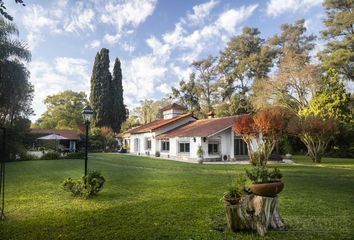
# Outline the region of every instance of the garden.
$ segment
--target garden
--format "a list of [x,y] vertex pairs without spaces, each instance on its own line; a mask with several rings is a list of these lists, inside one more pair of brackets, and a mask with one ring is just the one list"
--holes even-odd
[[[96,197],[87,200],[76,198],[63,190],[62,184],[67,176],[78,178],[83,175],[83,160],[43,160],[12,162],[7,164],[6,192],[6,212],[7,220],[0,222],[0,236],[4,239],[177,239],[264,239],[254,232],[231,233],[227,229],[227,225],[222,197],[227,189],[227,185],[239,174],[252,169],[251,165],[220,165],[192,164],[119,154],[98,153],[89,155],[89,168],[99,170],[106,179],[104,187]],[[285,230],[267,232],[265,239],[351,239],[354,235],[354,203],[352,187],[354,183],[354,159],[324,158],[321,164],[315,164],[306,156],[296,156],[294,160],[297,164],[293,165],[279,164],[275,166],[283,173],[284,190],[279,194],[281,216],[289,227]]]

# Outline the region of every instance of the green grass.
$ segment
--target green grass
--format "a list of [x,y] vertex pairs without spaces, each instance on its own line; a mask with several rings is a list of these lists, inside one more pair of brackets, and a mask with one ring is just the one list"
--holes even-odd
[[354,163],[353,159],[345,158],[339,158],[323,157],[321,161],[321,163],[317,164],[318,163],[313,163],[311,159],[309,157],[303,156],[294,156],[294,161],[297,163],[307,165],[314,165],[320,167],[328,167],[348,169],[354,169]]
[[[103,191],[95,198],[88,200],[76,199],[61,189],[61,182],[68,177],[80,177],[83,172],[83,160],[62,160],[15,162],[7,164],[6,189],[6,221],[0,223],[0,239],[203,239],[354,239],[354,169],[318,167],[298,165],[281,165],[280,167],[284,175],[285,190],[280,194],[280,203],[282,216],[290,227],[287,231],[269,232],[265,238],[261,238],[252,233],[242,233],[234,234],[223,231],[225,223],[223,205],[220,199],[225,190],[224,186],[231,181],[232,175],[251,166],[229,165],[199,165],[163,160],[112,154],[92,154],[89,160],[89,168],[100,170],[107,180]],[[354,165],[354,159],[331,161],[337,165],[345,164]]]

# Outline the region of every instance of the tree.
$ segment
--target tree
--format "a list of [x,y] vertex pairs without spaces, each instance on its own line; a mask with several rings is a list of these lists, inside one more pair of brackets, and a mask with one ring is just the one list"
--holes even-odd
[[216,84],[216,65],[215,67],[216,58],[211,56],[206,57],[208,58],[198,61],[194,61],[191,65],[197,72],[196,76],[197,88],[202,102],[202,106],[204,106],[204,109],[207,113],[213,110],[213,100],[215,100],[216,95],[217,91]]
[[322,84],[316,95],[310,100],[308,105],[299,112],[300,116],[306,117],[309,116],[314,116],[324,120],[332,119],[335,121],[338,131],[333,136],[330,147],[342,156],[350,156],[351,147],[353,146],[354,133],[353,124],[354,126],[353,113],[350,107],[351,101],[350,94],[346,93],[343,81],[340,80],[338,75],[334,69],[329,69],[326,74],[323,75],[322,80]]
[[280,27],[282,31],[280,35],[275,35],[267,41],[277,53],[278,68],[276,72],[271,78],[258,80],[253,89],[253,104],[256,109],[260,109],[270,104],[275,104],[282,105],[297,112],[308,104],[308,100],[315,94],[319,84],[319,74],[318,67],[310,63],[310,52],[314,47],[313,41],[316,37],[313,35],[306,35],[306,29],[304,26],[304,20],[300,20],[292,24],[285,24]]
[[18,35],[18,31],[15,25],[6,21],[0,17],[0,94],[0,125],[4,126],[6,125],[13,126],[15,119],[26,118],[34,112],[31,107],[31,103],[33,98],[33,87],[28,80],[29,76],[29,73],[22,61],[29,62],[31,58],[31,54],[27,49],[25,44],[13,37]]
[[31,58],[31,54],[26,47],[26,45],[17,39],[18,31],[14,24],[6,21],[0,16],[0,126],[7,128],[8,137],[7,139],[9,156],[15,157],[17,153],[24,153],[24,147],[23,143],[25,136],[29,129],[30,122],[27,118],[34,113],[33,112],[31,105],[33,97],[33,88],[28,79],[30,75],[23,62],[29,62]]
[[110,97],[111,89],[111,81],[112,77],[109,71],[109,50],[102,47],[101,51],[96,54],[95,60],[92,73],[91,80],[90,102],[95,113],[93,118],[93,122],[94,126],[100,127],[105,126],[111,126],[111,122],[112,118],[111,116],[112,112],[112,101]]
[[163,117],[161,111],[160,113],[160,109],[170,104],[172,102],[168,99],[166,99],[156,100],[157,101],[146,99],[148,100],[140,101],[140,106],[137,107],[133,109],[132,113],[129,119],[131,123],[126,124],[134,126],[138,123],[142,124],[146,124],[156,120],[156,119],[160,119]]
[[344,76],[346,79],[354,81],[354,67],[353,63],[354,59],[354,23],[353,25],[354,14],[353,10],[354,6],[354,1],[350,0],[327,0],[323,2],[326,12],[326,17],[323,22],[327,28],[321,32],[323,39],[327,41],[325,49],[318,54],[322,61],[324,69],[333,68],[340,74]]
[[172,87],[172,93],[171,98],[174,99],[178,100],[179,103],[184,106],[188,108],[189,111],[193,112],[198,115],[199,114],[201,109],[199,101],[199,96],[197,86],[195,79],[195,73],[191,73],[188,81],[187,82],[183,80],[179,82],[179,88],[176,88]]
[[123,94],[122,77],[122,73],[120,60],[116,57],[113,70],[112,85],[110,89],[111,91],[109,98],[112,100],[111,126],[114,132],[119,132],[121,128],[122,123],[127,119],[127,114],[126,109],[124,103]]
[[[13,17],[7,13],[7,11],[4,3],[3,0],[0,0],[0,14],[6,18],[7,20],[12,21],[13,21]],[[23,1],[24,0],[15,0],[15,3],[20,4],[23,6],[25,6],[25,5]]]
[[299,137],[306,146],[308,150],[308,154],[311,158],[314,163],[320,163],[323,155],[326,149],[329,142],[332,138],[336,128],[334,123],[332,119],[328,119],[324,120],[318,117],[311,116],[303,117],[294,116],[292,120],[290,121],[288,129],[289,133]]
[[247,145],[250,160],[253,165],[266,165],[270,155],[274,149],[275,145],[279,140],[286,132],[291,115],[289,111],[285,108],[279,107],[271,107],[258,112],[254,116],[248,115],[242,115],[238,117],[235,121],[233,125],[233,129],[235,133],[240,135]]
[[[259,36],[260,32],[257,28],[253,28],[245,27],[241,35],[233,37],[227,44],[226,48],[220,53],[220,57],[218,65],[218,70],[220,77],[218,84],[222,102],[220,107],[227,108],[227,105],[231,106],[231,104],[240,104],[236,108],[243,113],[249,111],[249,95],[250,85],[255,81],[266,77],[273,65],[272,61],[275,56],[275,51],[267,45],[265,41]],[[239,101],[235,102],[233,95],[238,95],[237,98]]]
[[66,90],[57,94],[47,96],[44,102],[47,108],[47,109],[37,121],[37,123],[40,128],[57,129],[66,129],[83,130],[84,128],[82,116],[81,111],[88,103],[86,94],[83,92],[75,92],[70,90]]

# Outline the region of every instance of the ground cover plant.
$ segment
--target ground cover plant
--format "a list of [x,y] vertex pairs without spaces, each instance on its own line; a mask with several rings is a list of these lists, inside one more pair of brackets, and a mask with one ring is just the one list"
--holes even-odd
[[353,196],[354,174],[354,159],[323,159],[321,166],[313,165],[310,159],[296,157],[295,159],[300,165],[276,165],[283,174],[284,189],[280,195],[281,215],[289,226],[288,231],[273,231],[268,233],[265,238],[258,237],[255,233],[234,234],[223,231],[226,223],[222,199],[225,187],[237,173],[242,173],[251,166],[237,165],[224,165],[190,164],[172,161],[114,154],[91,154],[89,160],[89,168],[98,170],[106,177],[105,187],[95,198],[84,200],[75,198],[61,188],[61,183],[66,176],[77,178],[83,175],[83,160],[22,161],[7,163],[6,194],[6,213],[8,220],[0,223],[0,239],[236,239],[352,239],[354,235],[354,201]]

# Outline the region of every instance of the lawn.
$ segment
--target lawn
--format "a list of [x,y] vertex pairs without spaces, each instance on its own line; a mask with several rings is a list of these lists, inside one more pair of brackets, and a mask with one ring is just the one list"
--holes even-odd
[[61,189],[61,182],[68,177],[79,177],[83,172],[83,160],[63,160],[14,162],[7,164],[6,193],[6,210],[7,220],[0,223],[0,239],[207,239],[354,239],[354,159],[331,160],[326,158],[324,167],[310,166],[310,161],[296,157],[297,162],[307,165],[280,165],[281,170],[284,174],[285,189],[280,195],[281,213],[289,227],[287,231],[270,232],[265,238],[261,238],[252,233],[232,234],[224,231],[225,222],[222,203],[220,199],[225,190],[224,186],[232,180],[232,175],[250,166],[234,165],[202,165],[115,154],[91,154],[88,168],[100,170],[107,179],[104,190],[96,198],[88,200],[76,199]]

